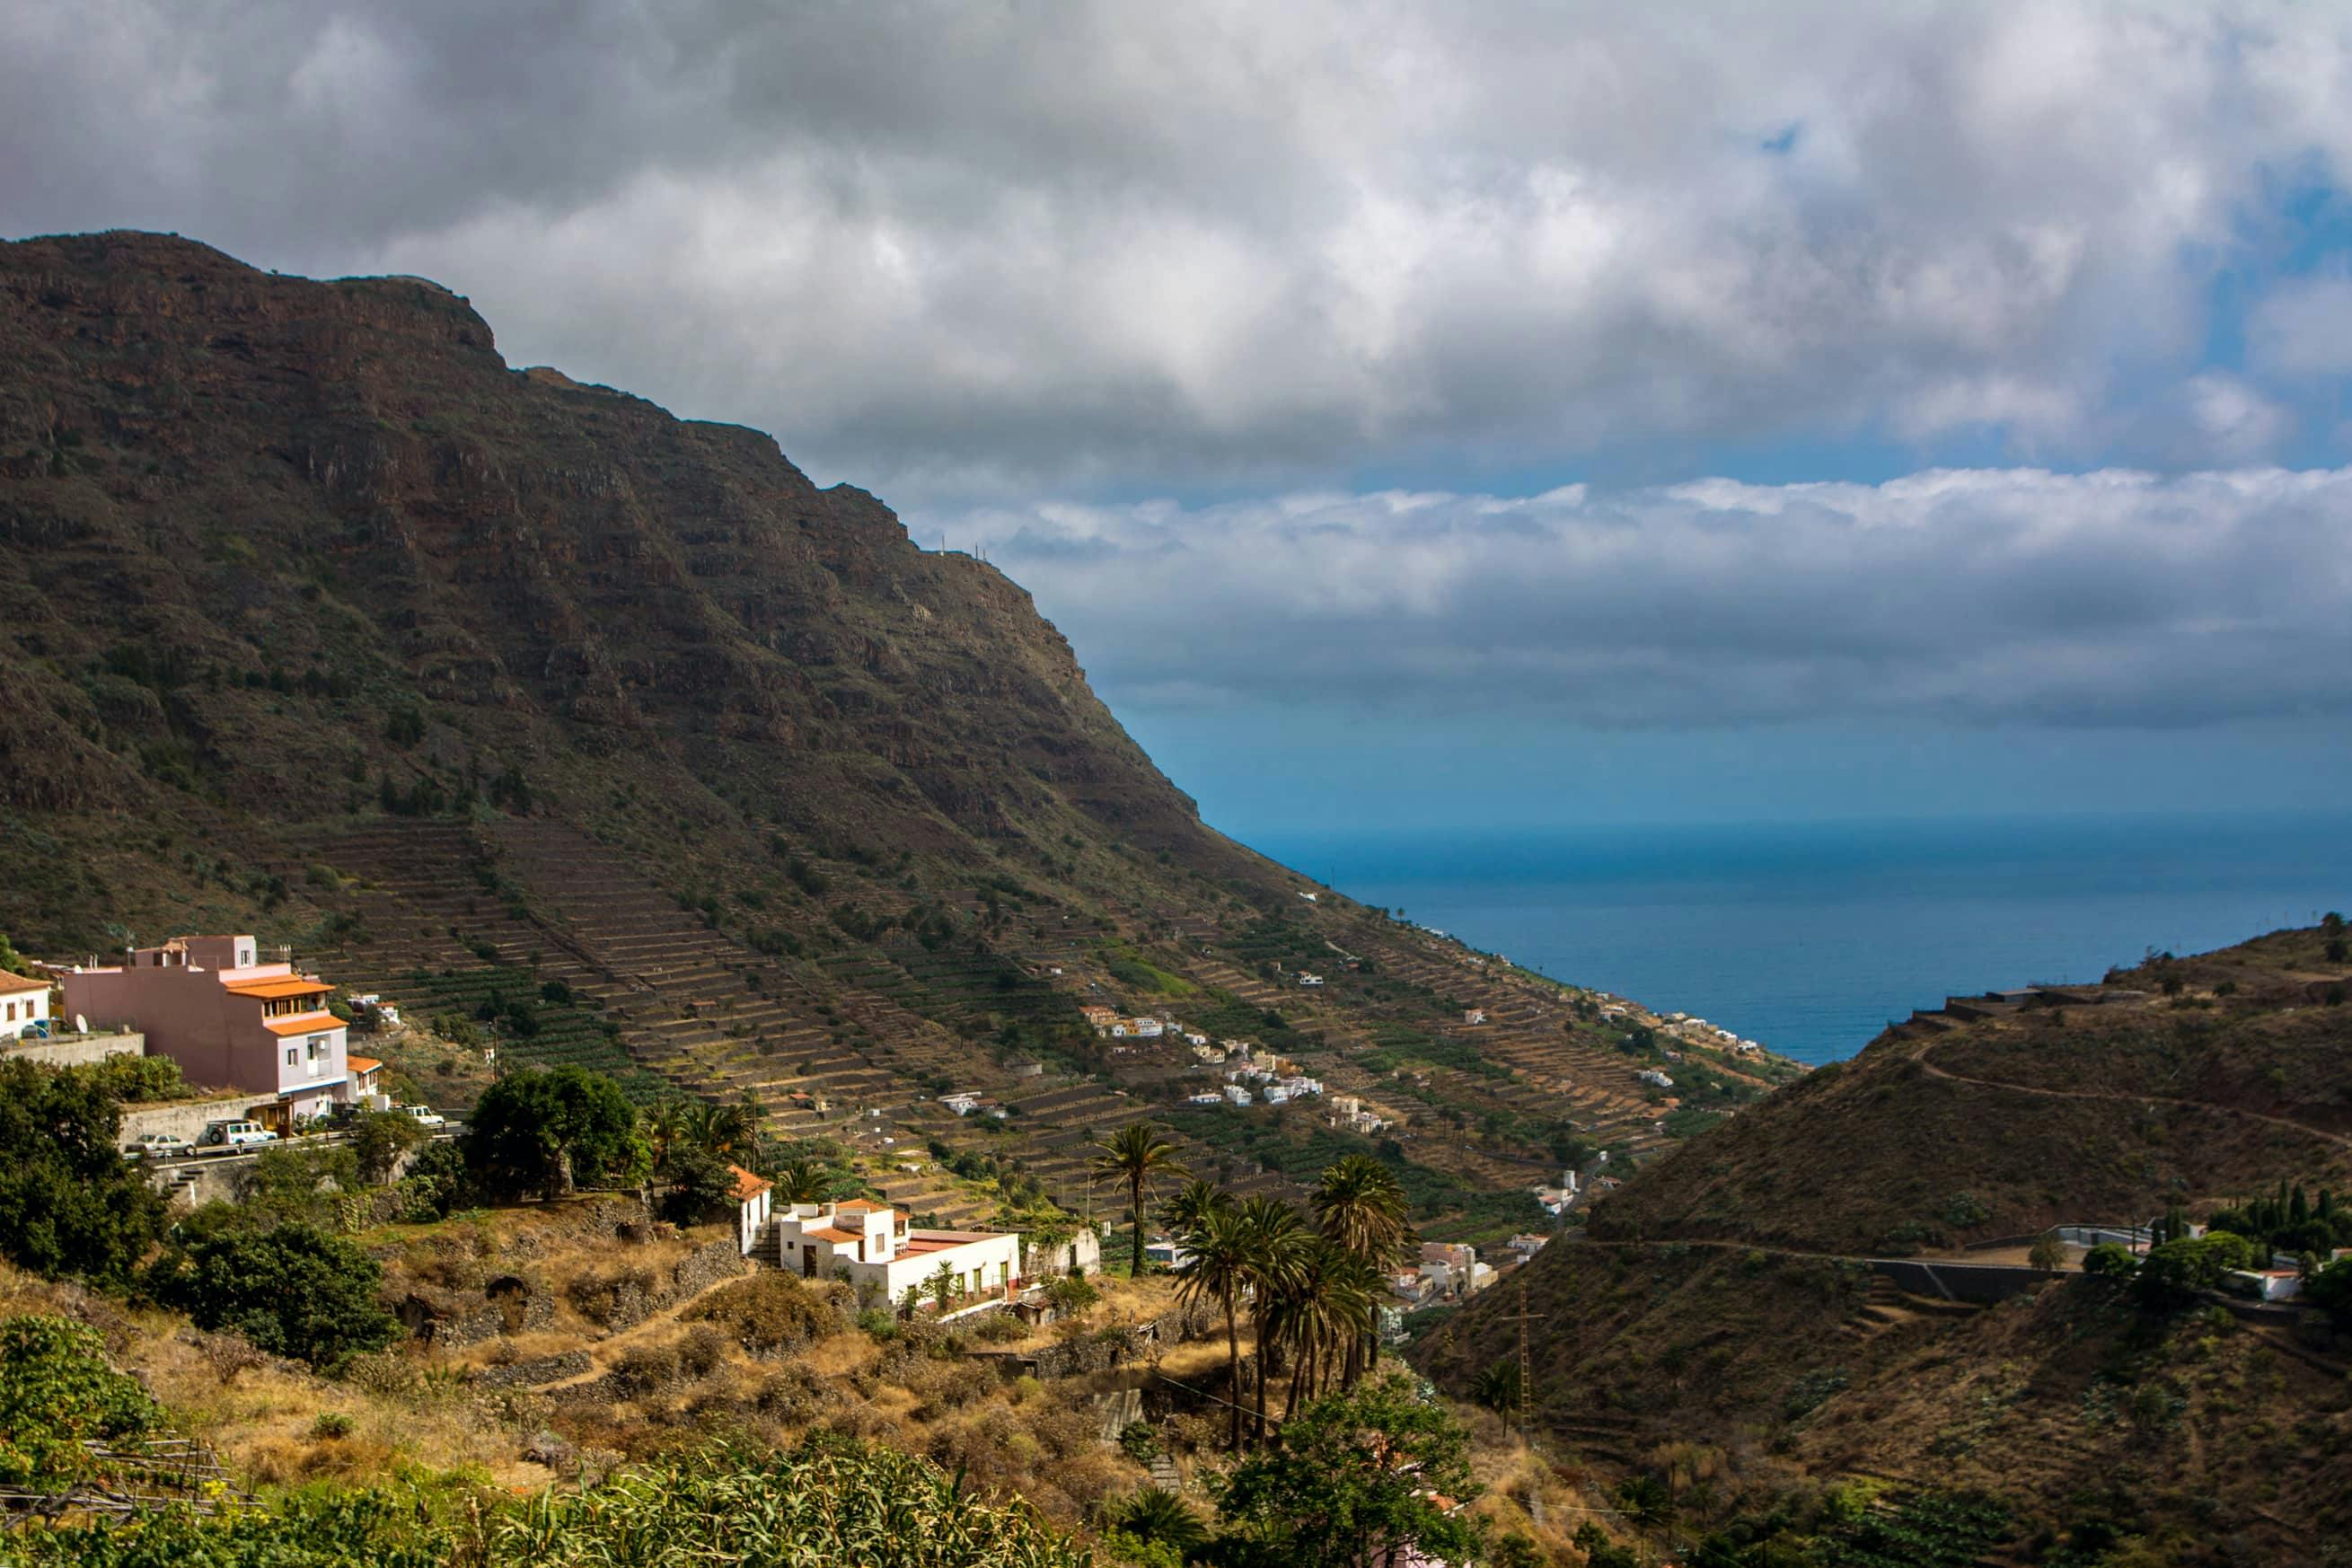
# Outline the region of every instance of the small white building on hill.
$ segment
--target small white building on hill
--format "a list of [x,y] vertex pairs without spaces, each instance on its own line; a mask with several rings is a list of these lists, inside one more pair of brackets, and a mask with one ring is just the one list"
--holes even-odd
[[777,1263],[807,1278],[827,1279],[845,1273],[862,1300],[903,1301],[911,1289],[929,1298],[933,1277],[944,1268],[950,1274],[952,1295],[963,1305],[974,1297],[1003,1299],[1016,1293],[1022,1282],[1020,1234],[915,1229],[899,1211],[865,1200],[780,1205],[770,1222]]

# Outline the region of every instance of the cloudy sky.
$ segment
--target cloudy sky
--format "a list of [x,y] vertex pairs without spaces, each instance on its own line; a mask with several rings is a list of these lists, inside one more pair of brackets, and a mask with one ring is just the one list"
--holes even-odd
[[757,4],[748,1],[0,0],[0,235],[121,226],[174,229],[284,270],[423,272],[473,298],[509,355],[772,432],[803,468],[883,494],[926,544],[980,549],[1037,593],[1121,714],[1219,823],[1246,832],[1331,825],[2298,806],[2337,803],[2352,740],[2352,10],[2342,6],[1370,4]]

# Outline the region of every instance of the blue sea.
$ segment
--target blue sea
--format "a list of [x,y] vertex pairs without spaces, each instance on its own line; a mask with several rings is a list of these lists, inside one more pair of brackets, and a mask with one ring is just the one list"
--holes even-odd
[[2153,948],[2189,953],[2352,908],[2352,816],[2276,816],[2255,818],[2074,818],[1376,834],[1261,834],[1253,846],[1335,889],[1557,978],[1701,1016],[1804,1062],[1820,1063],[1853,1055],[1890,1021],[1953,994],[2034,983],[2090,982]]

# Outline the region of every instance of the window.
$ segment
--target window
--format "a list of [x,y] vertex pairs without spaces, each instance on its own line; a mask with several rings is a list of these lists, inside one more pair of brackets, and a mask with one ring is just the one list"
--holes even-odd
[[286,1048],[286,1066],[292,1067],[298,1065],[299,1054],[297,1047],[289,1046]]
[[16,1018],[16,1013],[17,1004],[12,1002],[5,1005],[5,1017],[6,1022],[15,1022]]
[[309,1059],[316,1060],[328,1054],[328,1041],[326,1036],[311,1037],[307,1042]]

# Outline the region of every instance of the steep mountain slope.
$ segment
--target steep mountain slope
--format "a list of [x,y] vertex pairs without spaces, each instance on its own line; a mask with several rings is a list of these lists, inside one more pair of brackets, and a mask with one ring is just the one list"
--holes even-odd
[[[1016,1163],[1047,1189],[1081,1203],[1087,1137],[1149,1110],[1184,1126],[1197,1166],[1248,1190],[1371,1142],[1308,1108],[1184,1112],[1203,1080],[1181,1041],[1103,1041],[1078,1016],[1082,1003],[1161,1007],[1207,1033],[1266,1044],[1377,1107],[1430,1220],[1494,1233],[1534,1218],[1524,1194],[1576,1139],[1635,1150],[1661,1142],[1634,1059],[1586,999],[1331,896],[1210,830],[1092,694],[1068,647],[1015,584],[967,556],[922,552],[872,496],[813,485],[759,433],[677,419],[636,397],[507,365],[466,301],[418,279],[285,279],[175,237],[112,233],[0,245],[0,925],[28,951],[79,954],[188,927],[254,929],[347,984],[482,1029],[513,1059],[573,1060],[707,1095],[760,1092],[782,1130],[846,1139],[877,1160],[909,1139]],[[892,1197],[950,1217],[987,1200],[933,1168],[892,1178]],[[929,1099],[952,1084],[1004,1100],[1007,1121],[961,1122]],[[1711,1090],[1727,1106],[1762,1085],[1729,1064]],[[444,1057],[431,1092],[463,1099],[464,1061]]]
[[2352,1184],[2352,976],[2337,931],[2284,931],[2200,958],[2158,957],[2094,987],[1952,1001],[1643,1168],[1594,1209],[1588,1238],[1556,1241],[1511,1281],[1476,1300],[1413,1352],[1423,1369],[1461,1391],[1497,1361],[1515,1362],[1528,1320],[1532,1424],[1603,1472],[1647,1472],[1685,1487],[1687,1526],[1750,1526],[1826,1484],[1861,1479],[1903,1496],[1982,1491],[2011,1511],[2019,1561],[2107,1561],[2095,1553],[2044,1559],[2040,1548],[2073,1526],[2079,1544],[2118,1533],[2143,1538],[2148,1562],[2310,1561],[2310,1543],[2352,1524],[2352,1341],[2315,1311],[2210,1304],[2168,1313],[2109,1281],[2026,1268],[2026,1240],[2051,1224],[2147,1221],[2177,1203],[2198,1215],[2291,1182],[2313,1192]]
[[1594,1210],[1596,1236],[1746,1239],[1834,1253],[1886,1252],[2031,1233],[2057,1223],[2148,1219],[2170,1203],[2241,1196],[2285,1177],[2352,1187],[2352,1011],[2344,1003],[2352,966],[2327,956],[2332,936],[2315,931],[2282,931],[2226,951],[2189,959],[2155,958],[2095,987],[2055,987],[2011,998],[1965,998],[1887,1032],[1850,1061],[1816,1072],[1753,1111],[1685,1145]]

